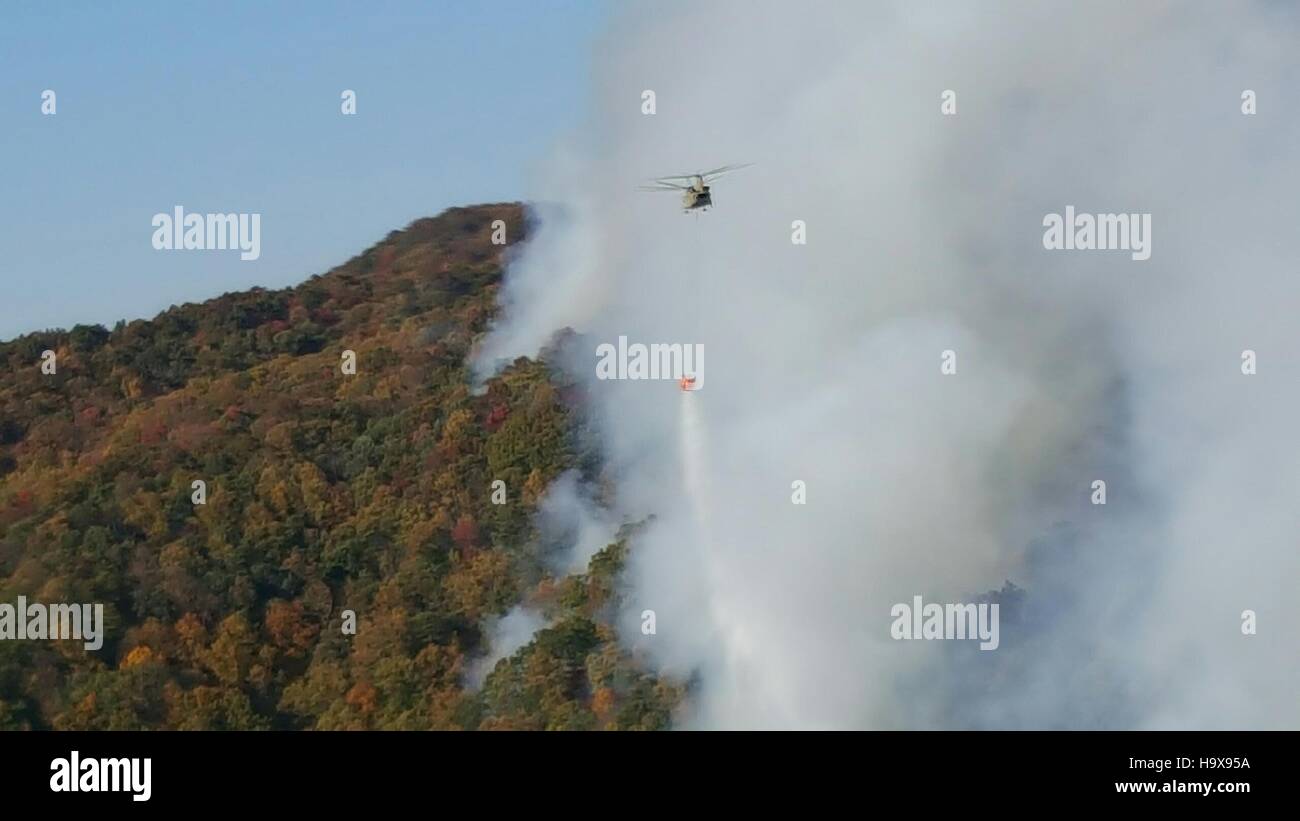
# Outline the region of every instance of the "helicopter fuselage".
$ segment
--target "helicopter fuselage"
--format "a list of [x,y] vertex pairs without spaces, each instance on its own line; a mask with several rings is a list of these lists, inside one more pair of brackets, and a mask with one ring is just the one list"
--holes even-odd
[[706,208],[712,204],[710,186],[700,184],[696,187],[688,189],[683,193],[683,207],[686,211],[697,209]]

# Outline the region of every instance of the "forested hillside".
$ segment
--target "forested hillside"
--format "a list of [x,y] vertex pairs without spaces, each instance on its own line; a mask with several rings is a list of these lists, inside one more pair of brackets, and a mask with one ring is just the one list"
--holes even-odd
[[[103,649],[91,653],[76,641],[0,641],[0,728],[662,728],[681,693],[638,668],[618,644],[610,620],[626,543],[618,542],[598,554],[585,575],[551,579],[531,545],[532,514],[550,482],[582,457],[574,393],[544,361],[518,360],[476,397],[470,387],[467,356],[493,314],[505,249],[491,243],[492,220],[504,220],[511,245],[527,230],[520,205],[459,208],[413,223],[335,270],[287,290],[250,290],[171,309],[150,320],[30,334],[0,346],[0,601],[102,602],[108,627]],[[488,621],[525,600],[546,611],[551,625],[492,672],[479,692],[462,684],[468,660],[483,653]],[[492,504],[492,482],[505,481],[507,504]],[[345,609],[358,616],[355,636],[341,629]],[[56,373],[40,371],[45,350],[56,352]],[[344,350],[355,351],[356,375],[343,373]],[[205,482],[205,504],[194,504],[194,481]]]

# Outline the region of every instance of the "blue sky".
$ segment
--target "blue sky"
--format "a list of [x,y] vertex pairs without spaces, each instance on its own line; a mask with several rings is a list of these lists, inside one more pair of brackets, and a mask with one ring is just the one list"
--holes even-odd
[[[0,339],[47,327],[151,317],[166,307],[256,285],[280,288],[329,269],[401,226],[451,205],[519,199],[534,168],[556,138],[579,123],[588,92],[590,48],[610,10],[602,0],[347,3],[313,2],[4,3],[0,8]],[[194,212],[261,213],[261,258],[250,262],[228,251],[155,252],[150,218],[177,205]],[[45,117],[40,110],[43,89],[57,92],[57,114]],[[357,115],[340,114],[342,90],[357,92]]]

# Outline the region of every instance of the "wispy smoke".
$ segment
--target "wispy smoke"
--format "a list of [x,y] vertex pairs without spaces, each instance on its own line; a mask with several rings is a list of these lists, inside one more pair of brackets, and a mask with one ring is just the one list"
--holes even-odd
[[[620,525],[614,514],[595,500],[592,487],[583,483],[577,471],[568,471],[554,481],[539,502],[535,523],[537,534],[534,548],[546,570],[559,577],[584,572],[593,556],[618,538]],[[465,675],[466,685],[477,690],[499,661],[512,655],[531,641],[536,633],[549,624],[545,613],[532,602],[524,602],[489,624],[485,643],[486,653],[472,661]]]
[[591,488],[583,485],[576,471],[569,471],[559,477],[549,488],[539,504],[536,524],[544,560],[550,569],[559,575],[567,575],[584,571],[593,555],[616,540],[620,524],[615,517],[594,499]]
[[[541,231],[507,275],[503,323],[483,347],[481,366],[535,351],[565,325],[591,339],[589,385],[622,518],[656,517],[631,551],[627,635],[666,672],[699,677],[687,722],[706,727],[1299,727],[1300,377],[1296,227],[1299,210],[1297,13],[1283,4],[761,3],[660,3],[626,16],[600,45],[593,116],[548,167]],[[889,607],[919,594],[929,601],[969,601],[1009,580],[1025,590],[1020,606],[1004,609],[1001,648],[988,654],[959,642],[891,641]],[[684,419],[681,393],[667,382],[595,381],[595,345],[622,335],[645,342],[704,343],[709,355],[708,389],[689,397],[699,418]],[[1081,211],[1151,213],[1152,258],[1138,263],[1125,252],[1044,251],[1042,218],[1069,205]],[[634,192],[641,179],[738,162],[758,163],[717,183],[711,213],[683,215],[670,196]],[[699,477],[689,479],[681,446],[685,422],[698,432]],[[658,634],[641,637],[634,617],[654,608]],[[1089,504],[1092,480],[1107,480],[1107,505]],[[1240,613],[1258,613],[1259,635],[1241,635]],[[1241,374],[1242,350],[1258,352],[1259,374]],[[790,243],[792,220],[807,222],[807,246]],[[939,113],[944,89],[957,92],[957,115]],[[957,374],[940,375],[941,351],[956,352]],[[641,114],[641,90],[656,91],[657,114]],[[1256,92],[1258,115],[1240,112],[1242,90]],[[791,504],[792,481],[807,483],[807,505]]]
[[494,620],[488,627],[487,653],[483,656],[472,660],[466,669],[465,678],[466,686],[475,689],[480,688],[499,661],[509,657],[529,643],[537,632],[547,625],[544,613],[524,604],[515,607],[499,619]]

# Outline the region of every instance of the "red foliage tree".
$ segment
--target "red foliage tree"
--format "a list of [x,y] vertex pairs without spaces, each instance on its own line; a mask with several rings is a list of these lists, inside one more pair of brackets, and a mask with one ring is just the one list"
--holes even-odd
[[453,529],[451,535],[454,542],[462,548],[472,547],[478,541],[479,531],[473,516],[466,514],[460,517]]
[[509,414],[509,406],[503,403],[493,406],[490,411],[485,422],[485,427],[487,431],[492,432],[498,429],[503,423]]

